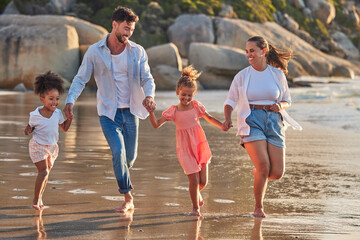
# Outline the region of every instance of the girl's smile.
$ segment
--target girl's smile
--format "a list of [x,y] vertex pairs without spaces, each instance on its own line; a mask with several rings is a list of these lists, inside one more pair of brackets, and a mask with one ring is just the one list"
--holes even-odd
[[192,100],[192,99],[196,92],[195,88],[185,87],[187,86],[182,86],[180,89],[176,90],[176,92],[179,98],[180,102],[178,106],[180,109],[181,110],[186,110],[192,107],[190,104]]
[[50,112],[51,114],[57,109],[59,102],[60,95],[57,89],[51,89],[42,96],[41,95],[40,99],[44,106],[42,109],[44,114],[46,114],[46,112]]

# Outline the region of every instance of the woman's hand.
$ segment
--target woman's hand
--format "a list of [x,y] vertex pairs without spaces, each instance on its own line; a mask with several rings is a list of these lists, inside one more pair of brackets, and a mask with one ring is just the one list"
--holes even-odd
[[228,131],[232,126],[233,128],[232,121],[230,120],[225,120],[223,124],[222,125],[222,130],[224,131]]
[[271,105],[270,106],[270,110],[277,113],[281,111],[280,110],[282,109],[282,107],[281,103],[276,103]]

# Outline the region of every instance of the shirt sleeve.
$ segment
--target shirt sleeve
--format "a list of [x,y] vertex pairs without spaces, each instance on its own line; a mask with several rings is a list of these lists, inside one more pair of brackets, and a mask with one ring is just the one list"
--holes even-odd
[[30,114],[29,121],[29,123],[27,123],[31,126],[29,127],[35,127],[35,121],[34,116]]
[[224,106],[226,105],[230,105],[234,110],[238,102],[239,98],[239,81],[240,76],[238,73],[234,78],[231,84],[226,101],[224,102]]
[[150,68],[148,62],[148,57],[146,51],[140,45],[140,83],[142,87],[145,94],[145,96],[149,96],[153,98],[155,97],[155,83],[152,75],[150,71]]
[[59,109],[59,123],[57,124],[62,124],[65,120],[61,111]]
[[84,56],[81,64],[76,75],[73,80],[69,90],[68,96],[66,100],[66,103],[70,103],[75,104],[75,102],[85,87],[86,83],[90,80],[91,75],[93,72],[94,67],[92,59],[92,55],[94,55],[90,52],[92,51],[92,47],[90,46],[86,52]]
[[175,113],[176,107],[177,106],[173,105],[171,106],[166,110],[162,113],[162,116],[166,118],[167,121],[173,121],[175,117]]
[[204,106],[204,105],[199,102],[194,100],[194,106],[198,112],[199,114],[200,119],[202,116],[203,118],[204,113],[205,115],[206,110]]
[[281,101],[285,101],[289,103],[290,105],[291,103],[291,98],[289,89],[287,80],[285,75],[281,70],[281,79],[280,77],[282,86],[284,92]]

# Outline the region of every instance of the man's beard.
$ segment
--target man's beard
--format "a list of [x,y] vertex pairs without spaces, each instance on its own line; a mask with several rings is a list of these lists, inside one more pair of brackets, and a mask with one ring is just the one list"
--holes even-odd
[[120,43],[125,44],[127,43],[127,38],[125,41],[122,39],[124,35],[120,34],[119,34],[115,36],[117,37],[117,38]]

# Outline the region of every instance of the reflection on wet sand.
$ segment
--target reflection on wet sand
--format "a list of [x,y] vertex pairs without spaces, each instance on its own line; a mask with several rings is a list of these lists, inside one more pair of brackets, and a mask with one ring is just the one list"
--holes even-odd
[[254,206],[253,191],[252,164],[245,150],[240,147],[233,128],[229,133],[223,133],[202,121],[213,155],[213,159],[209,167],[209,184],[202,194],[206,204],[201,210],[204,215],[204,219],[194,219],[187,214],[191,204],[188,197],[186,177],[181,170],[176,158],[175,126],[170,123],[156,131],[151,126],[149,121],[140,121],[139,148],[138,157],[131,172],[135,199],[135,211],[128,215],[121,215],[113,210],[121,204],[122,199],[117,190],[117,186],[112,168],[111,153],[101,131],[97,114],[94,94],[83,94],[77,103],[73,124],[66,134],[60,132],[60,152],[49,179],[45,201],[48,208],[39,213],[30,208],[36,169],[29,158],[28,149],[28,138],[24,137],[23,130],[28,120],[28,113],[40,102],[33,94],[0,96],[0,173],[0,233],[2,238],[33,239],[35,233],[37,238],[62,239],[252,239],[268,239],[275,235],[277,240],[293,239],[300,236],[304,239],[322,240],[335,236],[339,239],[346,235],[355,236],[359,229],[360,215],[354,211],[360,204],[360,171],[356,159],[360,156],[359,135],[343,131],[328,131],[304,123],[305,130],[300,134],[289,129],[287,141],[287,170],[283,180],[270,183],[264,205],[269,216],[265,219],[254,219],[251,215]]
[[251,236],[251,240],[263,240],[262,229],[262,224],[263,218],[254,218],[254,226],[252,230]]
[[43,220],[42,215],[43,210],[42,209],[38,211],[36,211],[34,219],[33,219],[35,227],[36,227],[37,236],[36,239],[38,240],[42,239],[46,239],[47,237],[46,231],[45,229]]

